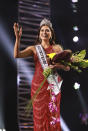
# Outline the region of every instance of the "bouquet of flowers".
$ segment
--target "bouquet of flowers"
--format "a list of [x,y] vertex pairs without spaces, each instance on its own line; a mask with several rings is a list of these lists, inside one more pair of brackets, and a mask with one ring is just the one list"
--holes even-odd
[[55,64],[60,63],[66,66],[71,66],[69,67],[79,72],[82,72],[82,68],[87,68],[88,66],[88,59],[85,59],[86,54],[86,50],[81,50],[79,53],[79,51],[75,53],[71,53],[73,52],[70,50],[65,50],[61,51],[62,52],[55,54],[57,53],[51,53],[46,55],[49,57],[49,60],[48,60],[50,64],[53,64],[51,65]]

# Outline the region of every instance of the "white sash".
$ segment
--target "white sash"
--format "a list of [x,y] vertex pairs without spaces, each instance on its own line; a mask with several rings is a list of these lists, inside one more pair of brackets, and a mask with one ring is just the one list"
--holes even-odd
[[[61,86],[63,81],[62,79],[59,83],[58,80],[58,74],[56,73],[54,74],[50,74],[47,79],[47,80],[49,84],[53,84],[54,86],[53,91],[55,94],[56,96],[61,90]],[[48,64],[46,59],[46,55],[44,50],[41,45],[37,45],[35,46],[36,48],[37,54],[43,69],[44,70],[46,68],[48,68]],[[51,88],[48,86],[47,90],[48,90]]]

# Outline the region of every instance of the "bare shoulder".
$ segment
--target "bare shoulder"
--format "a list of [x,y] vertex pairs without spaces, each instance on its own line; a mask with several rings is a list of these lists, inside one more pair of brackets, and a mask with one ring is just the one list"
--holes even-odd
[[61,45],[57,44],[52,46],[54,47],[53,48],[55,52],[61,52],[63,49]]

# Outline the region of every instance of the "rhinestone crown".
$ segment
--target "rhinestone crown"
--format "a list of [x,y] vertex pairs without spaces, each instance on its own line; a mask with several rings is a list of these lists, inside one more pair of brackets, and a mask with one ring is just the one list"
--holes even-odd
[[51,21],[45,18],[40,22],[40,28],[42,25],[46,25],[52,28],[52,23],[50,22]]

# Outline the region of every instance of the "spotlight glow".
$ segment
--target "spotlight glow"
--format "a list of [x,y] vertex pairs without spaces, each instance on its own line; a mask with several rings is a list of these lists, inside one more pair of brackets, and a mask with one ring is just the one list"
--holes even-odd
[[7,31],[6,30],[4,26],[0,20],[0,42],[2,43],[0,43],[4,51],[5,53],[6,51],[7,57],[9,57],[11,61],[12,61],[14,66],[16,67],[16,61],[13,56],[13,48],[14,48],[12,43],[14,42],[10,39],[10,38]]
[[6,129],[3,129],[3,131],[6,131]]
[[75,13],[77,13],[77,10],[75,9],[72,11]]
[[6,129],[0,129],[0,131],[6,131]]
[[76,82],[75,82],[74,86],[73,86],[75,90],[78,90],[80,88],[80,84]]
[[17,79],[17,85],[19,85],[20,81],[20,76],[18,74]]
[[[27,79],[27,84],[28,82],[30,86],[31,84],[34,72],[34,70],[31,66],[30,68],[30,61],[29,63],[29,67],[27,64],[24,59],[17,59],[18,65],[19,65],[21,70],[22,70],[24,75],[26,79],[25,82]],[[20,75],[19,73],[17,78],[17,82],[18,86],[21,81],[20,76]],[[29,74],[30,74],[30,75],[29,76]]]
[[74,36],[73,39],[74,42],[78,42],[79,40],[78,36]]
[[70,131],[70,130],[65,122],[61,116],[60,117],[61,123],[61,127],[63,131]]
[[78,31],[78,29],[79,31],[78,26],[73,26],[73,30],[76,31]]
[[79,1],[77,0],[72,0],[73,3],[77,3]]

